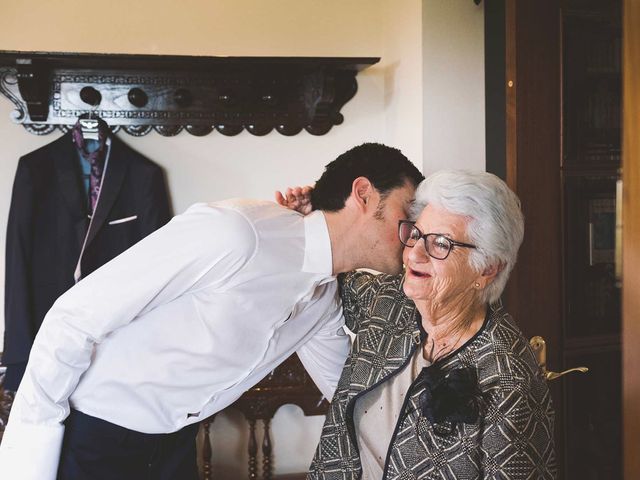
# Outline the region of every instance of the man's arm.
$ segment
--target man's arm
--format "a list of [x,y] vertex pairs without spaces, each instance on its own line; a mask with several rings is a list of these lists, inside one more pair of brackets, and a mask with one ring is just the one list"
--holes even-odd
[[[342,300],[344,319],[342,314],[339,315],[339,322],[328,322],[327,328],[323,329],[323,334],[309,344],[307,351],[317,345],[321,345],[321,338],[328,344],[327,340],[332,337],[336,350],[344,351],[344,355],[338,351],[334,352],[330,355],[315,355],[324,359],[320,365],[326,365],[325,373],[330,375],[329,387],[332,394],[337,384],[348,348],[347,338],[335,334],[339,330],[342,334],[342,328],[335,329],[336,324],[340,327],[345,324],[352,332],[356,333],[359,327],[359,319],[365,319],[376,292],[376,275],[365,272],[349,272],[338,276],[339,284],[339,294]],[[285,207],[306,215],[312,211],[312,206],[310,197],[313,186],[287,188],[284,194],[278,191],[274,194],[276,202]],[[314,368],[305,363],[305,367],[319,387],[322,380],[319,382],[313,374]],[[336,359],[340,360],[339,370],[336,366]],[[331,398],[331,396],[325,393],[326,398]]]
[[343,329],[344,323],[341,305],[337,300],[331,304],[332,308],[326,315],[322,328],[307,342],[297,349],[297,353],[305,368],[325,397],[331,400],[338,383],[349,349],[349,338]]
[[[344,305],[344,315],[347,328],[353,332],[357,332],[359,320],[366,312],[373,299],[376,290],[375,283],[376,275],[363,272],[349,272],[338,276],[340,288],[339,293]],[[312,211],[312,207],[310,195],[313,187],[309,186],[301,187],[288,187],[284,193],[275,191],[275,201],[282,206],[306,215]]]
[[75,389],[82,374],[89,368],[94,347],[115,330],[125,326],[139,316],[182,295],[191,289],[220,285],[245,265],[256,249],[255,233],[244,217],[229,209],[196,205],[135,245],[84,279],[58,299],[46,317],[35,340],[24,378],[18,390],[0,450],[0,469],[23,478],[53,479],[56,475],[64,428],[62,423],[69,413],[69,398]]

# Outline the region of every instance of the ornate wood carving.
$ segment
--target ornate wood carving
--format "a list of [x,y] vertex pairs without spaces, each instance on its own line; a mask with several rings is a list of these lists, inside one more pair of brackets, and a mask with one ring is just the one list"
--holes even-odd
[[[1,442],[5,427],[6,427],[7,423],[14,397],[15,393],[13,392],[4,391],[3,386],[6,369],[0,361],[0,442]],[[0,360],[2,355],[2,352],[0,352]]]
[[257,444],[255,428],[256,426],[256,419],[248,419],[249,427],[249,437],[248,452],[249,456],[248,471],[248,476],[249,480],[255,480],[258,478],[257,469]]
[[[322,415],[326,414],[329,404],[317,388],[305,370],[297,355],[293,354],[259,383],[248,391],[233,404],[229,407],[241,411],[247,420],[249,428],[249,434],[248,453],[249,457],[248,472],[249,479],[258,480],[258,443],[256,433],[256,424],[258,420],[262,420],[264,427],[264,433],[261,445],[262,465],[262,479],[269,480],[273,478],[272,444],[271,440],[270,427],[271,420],[280,406],[287,404],[293,404],[299,406],[303,411],[305,415]],[[203,453],[204,475],[205,480],[211,480],[211,447],[209,433],[209,426],[213,419],[208,419],[203,422],[204,434],[204,448]]]
[[202,422],[203,436],[202,459],[203,470],[203,474],[204,480],[211,480],[211,462],[212,452],[210,434],[210,427],[213,423],[216,415],[214,415]]
[[264,426],[264,433],[262,446],[263,466],[263,480],[272,480],[272,464],[271,460],[272,448],[270,434],[270,419],[263,420]]
[[4,391],[0,385],[0,442],[1,442],[5,427],[6,427],[8,420],[12,404],[14,399],[15,393],[13,392]]
[[340,110],[357,92],[356,74],[380,58],[216,57],[56,54],[0,51],[0,93],[13,102],[16,108],[11,117],[14,122],[21,124],[31,133],[42,135],[69,128],[81,114],[92,111],[102,117],[109,125],[121,127],[132,136],[143,136],[154,130],[164,136],[174,136],[184,130],[195,136],[207,135],[215,130],[227,136],[237,135],[244,129],[257,136],[265,135],[274,130],[285,136],[295,135],[304,129],[314,135],[323,135],[345,120]]
[[279,407],[286,404],[293,404],[299,406],[303,411],[305,415],[321,415],[326,413],[328,404],[304,369],[298,357],[294,354],[272,372],[253,388],[248,391],[231,406],[241,411],[247,419],[272,419]]
[[305,370],[296,354],[294,354],[272,372],[253,388],[248,391],[230,407],[241,411],[249,423],[250,435],[248,448],[249,458],[249,479],[257,478],[257,445],[255,433],[255,426],[256,420],[262,420],[264,425],[264,433],[262,445],[262,480],[272,480],[272,447],[270,435],[270,423],[278,408],[286,404],[293,404],[299,406],[303,411],[305,415],[322,415],[326,413],[329,403],[319,391]]

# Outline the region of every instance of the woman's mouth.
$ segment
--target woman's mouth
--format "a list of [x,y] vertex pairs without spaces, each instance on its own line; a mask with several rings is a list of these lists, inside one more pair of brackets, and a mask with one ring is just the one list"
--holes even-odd
[[428,278],[432,276],[430,275],[425,272],[420,272],[410,268],[409,270],[411,274],[411,275],[415,276],[419,278]]

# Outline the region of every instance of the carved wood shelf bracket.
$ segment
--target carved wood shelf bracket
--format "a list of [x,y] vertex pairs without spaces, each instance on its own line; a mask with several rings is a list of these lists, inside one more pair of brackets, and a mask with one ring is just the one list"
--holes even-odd
[[44,135],[57,130],[68,131],[80,115],[92,112],[104,119],[115,130],[122,129],[134,136],[146,135],[153,130],[164,136],[174,136],[184,130],[195,136],[204,136],[215,130],[226,136],[236,135],[245,129],[254,135],[261,136],[275,130],[286,136],[296,135],[304,129],[314,135],[322,135],[345,120],[339,111],[357,92],[356,73],[381,60],[373,57],[210,57],[57,53],[0,51],[0,92],[16,106],[10,118],[33,134]]

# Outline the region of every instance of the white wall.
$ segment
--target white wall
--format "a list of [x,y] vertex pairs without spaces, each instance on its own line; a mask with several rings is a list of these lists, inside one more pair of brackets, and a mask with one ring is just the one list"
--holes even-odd
[[486,169],[485,155],[484,38],[484,1],[477,7],[472,0],[423,0],[423,22],[422,29],[423,51],[423,149],[424,171],[426,175],[442,168],[455,168]]
[[382,30],[383,45],[382,50],[382,57],[384,61],[384,94],[383,98],[384,124],[384,140],[387,144],[400,147],[406,155],[421,167],[423,154],[422,135],[423,122],[422,103],[422,2],[401,0],[384,2]]
[[[477,24],[483,13],[469,0],[254,0],[112,1],[107,9],[96,11],[83,0],[59,0],[55,2],[7,2],[0,18],[0,45],[3,50],[70,51],[155,54],[277,56],[382,56],[382,62],[358,75],[359,92],[342,110],[346,121],[325,136],[315,137],[304,132],[291,138],[274,133],[259,138],[244,132],[233,138],[214,133],[203,138],[184,133],[168,139],[153,133],[139,139],[121,133],[121,139],[165,168],[175,212],[180,212],[193,202],[238,196],[271,199],[275,190],[291,185],[312,183],[321,173],[323,166],[345,150],[364,141],[379,141],[401,148],[414,163],[432,171],[435,159],[453,155],[458,165],[484,169],[484,100],[481,45]],[[276,474],[307,470],[323,423],[323,417],[304,417],[297,407],[287,406],[278,411],[272,423]],[[35,137],[9,121],[12,103],[0,96],[0,250],[4,253],[6,225],[13,178],[19,156],[54,140],[58,135]],[[219,415],[213,425],[215,471],[225,472],[220,478],[240,478],[246,476],[246,426],[237,412]],[[452,87],[461,77],[481,79],[481,86],[465,86],[462,94]],[[447,69],[438,64],[441,50],[447,52]],[[0,257],[0,278],[4,279],[4,255]],[[432,135],[434,120],[440,127],[438,135]],[[470,139],[461,144],[460,130]],[[5,323],[0,313],[0,334]]]

